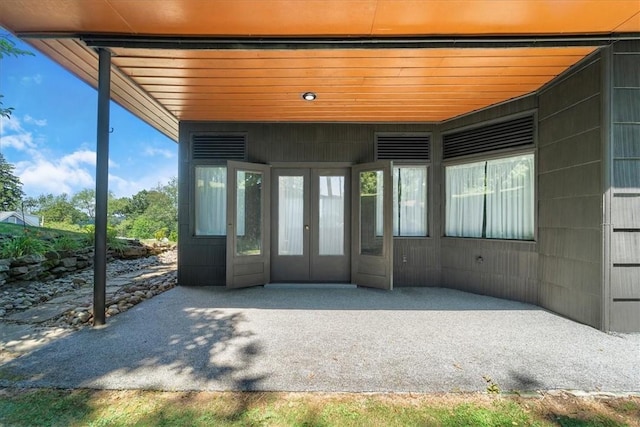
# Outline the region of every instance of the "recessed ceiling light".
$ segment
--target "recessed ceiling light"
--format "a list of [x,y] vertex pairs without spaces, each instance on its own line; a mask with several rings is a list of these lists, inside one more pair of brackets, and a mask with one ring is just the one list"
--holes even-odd
[[312,92],[304,92],[306,93],[302,94],[302,98],[307,101],[312,101],[316,99],[316,94]]

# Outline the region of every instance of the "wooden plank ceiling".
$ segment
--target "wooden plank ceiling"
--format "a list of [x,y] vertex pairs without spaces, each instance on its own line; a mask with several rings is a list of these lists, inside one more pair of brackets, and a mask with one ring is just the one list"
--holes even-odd
[[[112,47],[114,75],[118,81],[113,93],[116,100],[167,134],[175,134],[178,120],[347,122],[423,122],[440,121],[535,91],[597,48],[593,46],[500,47],[440,48],[285,49],[208,49],[148,48]],[[81,41],[86,35],[153,39],[155,37],[268,39],[273,37],[352,40],[360,38],[445,37],[455,38],[484,37],[611,35],[618,33],[640,33],[640,0],[208,0],[1,0],[0,5],[0,24],[23,38],[95,86],[96,53]],[[300,94],[310,91],[318,95],[314,102],[303,101]]]

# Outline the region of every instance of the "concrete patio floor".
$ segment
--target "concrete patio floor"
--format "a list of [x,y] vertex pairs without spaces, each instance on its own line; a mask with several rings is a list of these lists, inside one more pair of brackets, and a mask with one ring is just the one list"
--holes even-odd
[[0,365],[0,386],[80,388],[184,390],[243,390],[369,392],[431,392],[484,391],[493,383],[503,391],[578,390],[593,392],[640,392],[640,334],[608,334],[566,319],[535,306],[441,288],[400,288],[390,292],[367,289],[300,287],[253,288],[233,291],[211,287],[193,288],[177,287],[109,320],[106,328],[86,329],[63,336],[23,356]]

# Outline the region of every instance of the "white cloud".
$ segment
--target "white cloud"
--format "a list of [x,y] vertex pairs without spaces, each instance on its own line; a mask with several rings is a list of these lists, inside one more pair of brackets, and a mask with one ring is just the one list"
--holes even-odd
[[0,116],[0,135],[3,135],[9,131],[18,132],[23,131],[21,124],[18,118],[12,116],[8,118],[4,116]]
[[25,115],[24,118],[24,122],[30,124],[32,124],[39,127],[42,127],[47,125],[47,120],[45,119],[36,119],[29,115]]
[[29,86],[34,84],[39,85],[41,84],[43,80],[43,76],[40,74],[34,74],[36,75],[28,76],[23,76],[20,81],[21,84],[25,86]]
[[146,147],[144,151],[143,150],[143,155],[151,157],[158,156],[162,156],[168,159],[172,158],[174,157],[174,153],[169,150],[163,149],[159,149],[151,147]]
[[161,185],[167,184],[171,178],[175,177],[176,174],[174,169],[169,167],[154,171],[153,175],[145,175],[138,179],[133,179],[129,180],[116,175],[109,174],[109,191],[113,192],[118,197],[129,197],[137,193],[142,190],[149,190]]
[[90,188],[95,185],[92,173],[87,167],[80,167],[79,164],[66,158],[73,157],[75,153],[58,160],[50,160],[41,156],[37,156],[31,160],[17,162],[15,171],[23,184],[23,190],[29,195],[33,196],[45,193],[50,193],[57,194],[66,193],[70,194],[75,192],[84,188]]
[[22,126],[19,120],[15,117],[8,118],[4,117],[0,117],[0,148],[4,149],[10,147],[20,151],[24,151],[30,149],[36,148],[31,132],[26,131]]

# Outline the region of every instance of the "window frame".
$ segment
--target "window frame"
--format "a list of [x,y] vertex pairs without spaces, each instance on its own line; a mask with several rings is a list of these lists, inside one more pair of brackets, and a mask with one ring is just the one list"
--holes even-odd
[[[497,242],[509,242],[529,244],[537,243],[538,237],[538,151],[536,146],[528,146],[530,147],[506,149],[494,152],[473,154],[443,161],[441,167],[442,196],[441,211],[441,237],[448,239],[468,239]],[[467,164],[519,157],[519,156],[532,155],[534,168],[533,183],[533,234],[532,239],[514,239],[483,237],[457,236],[450,236],[446,235],[447,221],[447,185],[446,168],[452,166],[458,166]]]

